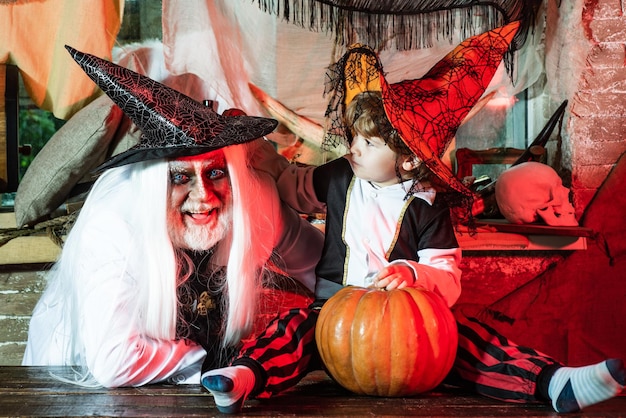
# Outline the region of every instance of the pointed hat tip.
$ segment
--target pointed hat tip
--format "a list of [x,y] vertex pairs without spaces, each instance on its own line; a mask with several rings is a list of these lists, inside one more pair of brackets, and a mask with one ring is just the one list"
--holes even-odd
[[82,54],[81,52],[72,47],[68,45],[64,45],[65,49],[67,50],[74,60],[76,60],[79,55]]
[[256,117],[240,116],[223,117],[202,104],[178,91],[134,71],[93,55],[79,51],[66,45],[66,48],[76,62],[91,79],[103,90],[142,131],[140,142],[123,153],[114,157],[107,163],[106,168],[149,159],[196,155],[227,146],[244,143],[266,135],[274,130],[277,122],[271,119]]

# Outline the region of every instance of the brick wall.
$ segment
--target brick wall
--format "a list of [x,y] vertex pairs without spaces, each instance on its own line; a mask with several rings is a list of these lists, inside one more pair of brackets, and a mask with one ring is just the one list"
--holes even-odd
[[28,324],[31,313],[45,285],[44,272],[36,270],[8,271],[6,265],[0,273],[0,365],[20,365],[27,338]]
[[[584,1],[562,2],[549,1],[547,26],[560,28],[547,33],[553,37],[550,44],[561,47],[547,50],[546,63],[559,61],[562,71],[555,70],[553,75],[559,79],[552,82],[551,96],[558,95],[557,89],[570,95],[569,117],[565,136],[567,140],[564,164],[571,169],[573,197],[578,217],[582,214],[620,156],[626,149],[626,31],[625,2],[618,0],[588,0]],[[561,3],[558,9],[554,3]]]

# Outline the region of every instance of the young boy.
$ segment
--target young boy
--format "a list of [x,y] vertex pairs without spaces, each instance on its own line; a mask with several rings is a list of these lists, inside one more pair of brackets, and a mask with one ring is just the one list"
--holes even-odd
[[[450,186],[448,178],[434,160],[442,153],[441,143],[448,140],[447,136],[412,135],[399,123],[394,124],[388,102],[392,86],[384,84],[380,70],[378,84],[363,83],[365,91],[351,95],[343,115],[351,150],[347,156],[318,167],[286,167],[278,179],[282,198],[301,212],[326,210],[326,236],[322,256],[317,268],[316,300],[309,308],[293,309],[278,316],[258,339],[246,345],[230,367],[204,372],[201,382],[213,394],[218,408],[223,413],[237,413],[247,397],[267,398],[295,385],[304,375],[320,366],[314,335],[315,326],[319,311],[324,302],[344,285],[372,286],[389,290],[409,286],[426,288],[439,294],[452,306],[460,294],[460,272],[458,265],[461,257],[447,204],[459,191],[437,192],[441,186]],[[551,402],[556,412],[572,412],[614,396],[622,390],[624,383],[624,368],[621,360],[610,360],[582,368],[567,368],[546,355],[512,343],[492,329],[456,309],[454,313],[458,323],[459,347],[454,367],[444,383],[470,388],[483,395],[511,402]],[[382,86],[382,92],[367,90],[377,85]],[[474,105],[467,99],[468,108]]]

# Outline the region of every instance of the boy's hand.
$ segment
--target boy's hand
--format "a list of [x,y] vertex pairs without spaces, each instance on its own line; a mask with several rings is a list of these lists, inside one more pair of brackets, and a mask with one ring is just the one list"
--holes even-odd
[[416,280],[413,269],[403,264],[393,264],[385,267],[374,277],[372,287],[384,289],[386,290],[401,289],[408,286],[413,286]]
[[256,170],[268,173],[276,181],[282,173],[290,164],[284,157],[277,152],[269,140],[261,139],[254,141],[252,153],[252,157],[250,158],[251,164]]

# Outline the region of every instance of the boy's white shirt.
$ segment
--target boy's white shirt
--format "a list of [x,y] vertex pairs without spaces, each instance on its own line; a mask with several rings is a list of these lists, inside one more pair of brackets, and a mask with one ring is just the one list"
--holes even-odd
[[[460,280],[461,272],[458,267],[461,257],[460,248],[444,249],[426,249],[418,251],[419,262],[408,260],[397,260],[390,262],[386,260],[386,254],[393,243],[398,226],[398,221],[407,203],[404,198],[411,185],[410,181],[381,188],[377,188],[367,181],[357,178],[348,197],[344,237],[349,249],[345,284],[367,287],[372,283],[366,279],[390,264],[405,264],[413,269],[416,280],[414,286],[420,286],[435,291],[445,299],[449,306],[455,303],[460,294]],[[432,205],[436,195],[434,189],[414,193],[415,197],[423,200]]]
[[[377,189],[364,180],[356,178],[351,193],[348,198],[344,237],[349,246],[348,267],[344,279],[344,284],[367,285],[366,278],[380,267],[390,263],[386,259],[385,254],[394,237],[400,213],[404,206],[407,184],[399,184]],[[462,252],[460,248],[448,249],[425,249],[418,251],[419,262],[408,260],[396,260],[391,263],[403,263],[411,267],[414,271],[416,279],[414,286],[420,286],[437,293],[451,306],[457,301],[461,293],[461,271],[458,266],[461,260]],[[325,210],[325,204],[317,199],[313,183],[313,166],[304,168],[290,165],[282,171],[277,180],[280,196],[291,206],[304,212],[312,212],[316,210]],[[436,195],[433,189],[414,194],[416,198],[423,199],[431,205]],[[369,253],[365,248],[358,250],[360,240],[369,239]]]

